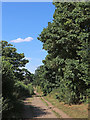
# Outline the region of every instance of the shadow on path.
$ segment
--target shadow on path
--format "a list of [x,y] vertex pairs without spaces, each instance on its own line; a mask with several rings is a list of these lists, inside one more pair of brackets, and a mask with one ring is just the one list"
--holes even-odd
[[46,109],[40,107],[36,107],[36,106],[30,104],[30,102],[25,102],[24,107],[24,111],[22,115],[22,118],[38,118],[39,116],[39,118],[43,116],[51,114],[49,113],[51,112],[47,112]]

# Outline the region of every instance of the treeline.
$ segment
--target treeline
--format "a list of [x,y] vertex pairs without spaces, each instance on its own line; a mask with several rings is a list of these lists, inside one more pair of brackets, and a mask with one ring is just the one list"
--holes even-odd
[[35,79],[34,84],[40,86],[44,94],[45,95],[46,95],[52,91],[52,90],[57,89],[58,93],[55,97],[60,101],[62,101],[69,104],[76,104],[84,102],[88,99],[90,91],[89,86],[90,82],[89,77],[89,72],[88,74],[89,69],[90,59],[89,60],[90,50],[90,43],[89,39],[90,35],[90,9],[90,2],[53,2],[56,8],[53,17],[53,22],[49,22],[47,27],[43,29],[43,30],[37,39],[43,42],[43,49],[47,50],[48,55],[46,56],[45,60],[43,60],[44,65],[40,66],[35,72]]
[[2,53],[0,59],[2,59],[2,62],[1,60],[0,64],[2,64],[2,117],[10,117],[10,118],[14,116],[14,117],[18,117],[14,115],[19,112],[17,111],[20,109],[22,109],[20,100],[27,96],[29,96],[33,94],[33,90],[32,83],[31,83],[33,80],[33,74],[31,74],[28,70],[24,68],[25,66],[29,61],[25,58],[24,53],[17,53],[17,49],[11,44],[10,44],[6,41],[1,41],[0,44],[2,47]]

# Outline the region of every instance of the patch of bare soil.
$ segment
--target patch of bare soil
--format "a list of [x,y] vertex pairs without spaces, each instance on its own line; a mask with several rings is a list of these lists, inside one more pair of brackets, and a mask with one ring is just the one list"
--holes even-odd
[[32,101],[30,101],[30,98],[28,98],[25,100],[24,101],[24,109],[22,117],[23,118],[25,119],[26,117],[26,119],[31,118],[57,118],[50,108],[46,106],[46,104],[42,102],[42,101],[39,97],[35,96],[34,96]]
[[61,118],[71,118],[61,110],[55,107],[49,102],[42,97],[41,97],[46,103],[47,101],[47,103],[52,110],[53,110],[61,116]]
[[[54,114],[55,113],[51,111],[54,111],[60,115],[62,119],[63,118],[71,118],[61,110],[53,106],[52,104],[42,97],[35,91],[34,93],[36,94],[34,96],[32,101],[31,98],[28,98],[24,100],[24,110],[23,115],[22,115],[24,119],[27,118],[25,119],[30,118],[56,118],[58,117]],[[45,103],[43,103],[43,101],[39,98],[42,98],[48,105],[47,107]]]
[[[42,97],[41,97],[48,105],[48,107],[57,113],[62,117],[60,118],[72,118],[70,117],[61,110],[53,106],[52,104]],[[35,94],[38,95],[40,95],[36,92],[35,90]]]

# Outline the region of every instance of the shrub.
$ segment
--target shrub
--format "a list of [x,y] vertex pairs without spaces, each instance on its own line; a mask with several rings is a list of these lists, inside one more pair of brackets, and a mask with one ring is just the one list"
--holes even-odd
[[21,98],[29,95],[29,93],[28,86],[24,84],[24,83],[20,81],[16,81],[15,86],[15,93],[17,98]]
[[16,93],[15,93],[18,98],[22,98],[23,97],[32,95],[34,92],[34,90],[32,84],[25,85],[23,82],[19,81],[18,80],[15,84]]
[[32,84],[28,84],[28,90],[30,95],[33,95],[34,91]]

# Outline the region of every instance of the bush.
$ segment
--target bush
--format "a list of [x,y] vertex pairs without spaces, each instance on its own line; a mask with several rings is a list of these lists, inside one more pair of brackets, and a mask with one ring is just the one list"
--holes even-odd
[[22,98],[23,97],[32,95],[34,92],[34,90],[32,84],[25,85],[23,82],[19,81],[18,80],[15,84],[15,88],[16,92],[15,93],[17,97],[18,98]]
[[33,95],[34,94],[34,90],[32,84],[28,84],[28,90],[30,95]]
[[29,96],[29,93],[28,86],[24,84],[24,83],[20,81],[16,81],[15,86],[15,94],[17,98],[21,98],[27,96]]
[[55,98],[59,100],[59,102],[64,102],[66,104],[70,104],[68,105],[72,104],[76,104],[80,102],[78,102],[79,100],[77,94],[73,91],[72,91],[67,87],[66,87],[63,89],[59,87],[58,89],[57,87],[57,91],[58,91],[56,95],[55,93]]
[[13,102],[12,102],[14,99],[13,100],[14,96],[13,94],[14,90],[15,78],[12,66],[9,62],[10,61],[7,61],[3,60],[2,63],[2,109],[3,115],[5,112],[5,115],[7,111],[11,110],[14,106]]

